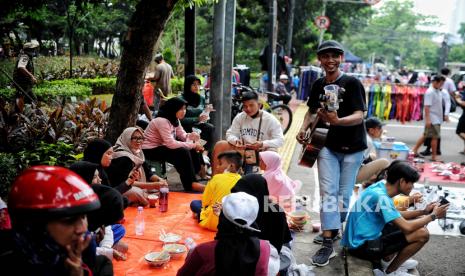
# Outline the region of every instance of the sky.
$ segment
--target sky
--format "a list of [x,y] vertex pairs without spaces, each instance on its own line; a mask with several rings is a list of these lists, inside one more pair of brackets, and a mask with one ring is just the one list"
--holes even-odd
[[[439,21],[443,26],[431,28],[427,30],[431,30],[441,32],[448,32],[451,21],[450,19],[453,14],[454,6],[456,0],[414,0],[415,10],[418,13],[425,15],[432,15],[437,16]],[[381,0],[375,7],[381,7],[385,0]],[[465,0],[457,0],[460,1],[465,1]]]
[[[443,24],[442,26],[433,28],[434,30],[442,33],[446,33],[450,31],[451,18],[454,14],[455,0],[415,0],[414,3],[416,12],[425,15],[434,15],[438,17],[439,21]],[[460,1],[465,1],[463,0],[457,0]]]

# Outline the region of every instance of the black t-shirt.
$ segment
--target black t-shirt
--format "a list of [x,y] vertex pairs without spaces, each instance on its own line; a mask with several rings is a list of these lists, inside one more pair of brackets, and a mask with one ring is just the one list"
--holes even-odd
[[[312,86],[307,104],[309,107],[311,113],[316,113],[317,109],[321,107],[319,100],[320,95],[324,94],[324,90],[323,87],[329,84],[335,84],[346,89],[343,97],[343,101],[339,103],[339,108],[337,112],[339,118],[345,117],[350,115],[357,111],[366,111],[366,104],[365,91],[363,86],[358,79],[344,74],[333,83],[326,83],[324,77],[316,80]],[[364,150],[367,148],[365,124],[363,122],[353,126],[338,126],[330,125],[325,146],[334,151],[344,153],[352,153]]]

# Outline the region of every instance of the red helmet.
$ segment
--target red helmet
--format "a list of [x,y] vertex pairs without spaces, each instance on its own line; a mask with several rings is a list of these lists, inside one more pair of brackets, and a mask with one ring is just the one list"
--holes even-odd
[[25,170],[17,177],[12,186],[8,201],[8,207],[12,218],[20,216],[21,217],[43,219],[51,219],[70,216],[87,213],[100,208],[100,203],[98,197],[87,183],[78,175],[69,169],[53,166],[35,166]]

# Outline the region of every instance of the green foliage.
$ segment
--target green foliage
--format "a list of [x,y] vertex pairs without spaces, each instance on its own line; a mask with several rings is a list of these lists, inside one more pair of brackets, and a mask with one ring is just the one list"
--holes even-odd
[[0,198],[1,198],[5,199],[9,192],[11,184],[14,180],[18,173],[16,160],[13,154],[5,153],[0,152]]
[[45,107],[38,107],[34,108],[30,105],[20,106],[18,111],[9,103],[0,105],[0,152],[16,152],[35,149],[42,142],[53,144],[58,142],[62,142],[73,145],[73,149],[77,152],[82,152],[89,139],[101,138],[107,126],[108,118],[108,108],[105,102],[98,102],[94,99],[74,104],[68,104],[49,110]]
[[[393,65],[398,67],[407,65],[412,68],[416,68],[435,67],[437,59],[437,52],[438,46],[433,43],[431,38],[433,33],[419,30],[418,27],[425,26],[433,26],[437,24],[437,18],[433,16],[425,16],[415,13],[413,2],[409,0],[407,1],[385,1],[383,6],[370,19],[368,24],[360,27],[356,22],[346,35],[344,41],[346,45],[355,54],[368,61],[374,55],[379,60],[389,65]],[[401,62],[396,62],[396,57],[400,58]]]
[[23,150],[18,153],[19,165],[20,171],[28,167],[35,165],[53,165],[62,166],[66,167],[77,161],[76,153],[72,144],[65,143],[60,141],[56,143],[47,143],[41,140],[34,149]]
[[178,94],[183,92],[184,88],[184,79],[183,77],[181,78],[178,77],[176,78],[171,79],[171,86],[173,93]]
[[15,89],[13,88],[0,88],[0,98],[5,99],[13,99],[13,98],[15,94]]
[[460,44],[462,45],[456,45],[452,47],[449,53],[448,60],[450,61],[461,62],[465,62],[465,44]]
[[462,39],[463,40],[465,41],[465,22],[461,23],[459,30],[458,31],[458,32]]
[[34,89],[34,93],[40,98],[45,99],[53,99],[57,97],[68,97],[72,96],[81,97],[87,97],[91,95],[92,91],[92,87],[76,84],[59,84],[45,83]]
[[[116,77],[119,67],[119,61],[111,60],[105,58],[87,57],[75,57],[73,60],[74,65],[73,76],[75,78],[105,78]],[[39,82],[42,80],[61,80],[70,78],[69,69],[69,57],[49,57],[41,56],[34,59],[35,71],[35,75]],[[0,61],[0,67],[12,76],[16,62],[15,58],[7,60]],[[4,74],[0,74],[0,88],[1,88],[11,85],[10,81]]]
[[[47,99],[54,99],[58,97],[69,97],[74,96],[80,98],[85,98],[91,95],[102,94],[113,94],[116,86],[116,78],[96,78],[94,79],[70,79],[49,81],[45,81],[41,83],[34,89],[34,93],[40,98],[44,100]],[[15,88],[4,88],[0,90],[0,98],[12,99],[15,93]]]

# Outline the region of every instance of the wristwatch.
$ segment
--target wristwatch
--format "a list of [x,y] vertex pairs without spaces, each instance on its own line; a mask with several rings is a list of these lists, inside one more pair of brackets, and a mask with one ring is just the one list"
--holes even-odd
[[434,221],[438,218],[437,217],[436,214],[432,213],[431,215],[430,213],[430,216],[433,222]]

